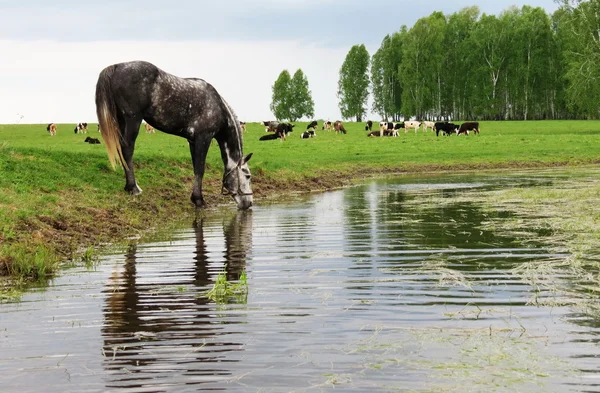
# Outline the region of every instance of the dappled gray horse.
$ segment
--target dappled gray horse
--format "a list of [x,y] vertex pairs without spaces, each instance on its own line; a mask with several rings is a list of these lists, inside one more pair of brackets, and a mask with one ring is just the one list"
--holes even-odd
[[141,60],[111,65],[101,71],[96,88],[96,107],[99,123],[113,169],[119,160],[125,171],[125,190],[134,195],[142,192],[135,179],[132,161],[135,143],[142,120],[162,132],[186,138],[189,144],[195,176],[191,200],[198,208],[205,205],[202,190],[202,183],[207,153],[213,138],[218,141],[224,166],[224,173],[222,181],[222,192],[231,194],[240,209],[248,209],[252,204],[251,176],[247,163],[252,155],[243,156],[242,136],[240,124],[233,111],[212,85],[199,78],[181,78],[167,73],[150,63]]

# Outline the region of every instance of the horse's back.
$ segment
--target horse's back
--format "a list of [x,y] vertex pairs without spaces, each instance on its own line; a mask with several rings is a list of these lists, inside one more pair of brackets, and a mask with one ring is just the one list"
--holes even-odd
[[187,78],[179,77],[169,73],[146,61],[132,61],[123,63],[118,63],[108,67],[103,71],[109,75],[117,106],[126,114],[140,117],[157,129],[168,133],[187,137],[191,137],[190,130],[199,128],[216,130],[221,129],[228,124],[228,107],[215,88],[209,83],[199,78]]

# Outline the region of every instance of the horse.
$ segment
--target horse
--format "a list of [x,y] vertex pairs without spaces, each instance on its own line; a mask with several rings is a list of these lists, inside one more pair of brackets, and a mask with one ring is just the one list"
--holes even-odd
[[190,199],[197,208],[206,206],[202,191],[202,180],[204,175],[206,159],[211,140],[216,139],[220,148],[224,169],[221,187],[221,193],[231,195],[241,210],[246,210],[252,206],[251,174],[247,164],[253,153],[243,156],[243,144],[240,123],[230,106],[211,84],[199,78],[181,78],[164,71],[153,64],[142,60],[109,65],[100,72],[95,92],[96,110],[110,162],[114,169],[119,160],[125,172],[125,190],[134,196],[143,192],[136,182],[133,166],[133,153],[142,120],[165,133],[186,138],[189,144],[195,178]]
[[55,136],[56,134],[57,128],[55,124],[53,123],[49,123],[47,126],[47,130],[50,134],[51,136]]

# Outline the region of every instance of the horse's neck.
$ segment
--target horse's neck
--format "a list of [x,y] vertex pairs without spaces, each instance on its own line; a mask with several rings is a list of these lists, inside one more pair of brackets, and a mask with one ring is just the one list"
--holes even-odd
[[219,143],[221,150],[221,154],[222,158],[225,168],[230,169],[237,165],[242,158],[243,153],[242,150],[242,145],[241,136],[237,135],[237,128],[234,133],[229,133],[227,137],[224,140],[220,140]]

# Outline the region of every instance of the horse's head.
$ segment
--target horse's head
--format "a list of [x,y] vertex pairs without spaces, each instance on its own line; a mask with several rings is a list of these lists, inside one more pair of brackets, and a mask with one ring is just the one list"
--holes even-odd
[[225,172],[222,185],[223,190],[223,194],[230,194],[236,202],[239,209],[244,210],[249,209],[252,205],[253,202],[252,191],[250,184],[251,176],[249,168],[247,164],[253,154],[251,153],[241,159],[236,165]]

